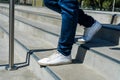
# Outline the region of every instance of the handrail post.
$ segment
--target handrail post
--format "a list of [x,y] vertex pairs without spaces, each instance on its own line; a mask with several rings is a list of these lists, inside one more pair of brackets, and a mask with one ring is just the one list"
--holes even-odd
[[5,68],[10,71],[11,70],[16,70],[17,69],[14,65],[14,0],[10,0],[9,7],[9,65]]
[[116,0],[113,0],[112,11],[113,13],[115,10],[115,6]]

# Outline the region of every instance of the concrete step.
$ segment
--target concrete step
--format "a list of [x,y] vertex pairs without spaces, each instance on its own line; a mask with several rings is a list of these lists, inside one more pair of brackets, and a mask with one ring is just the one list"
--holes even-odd
[[[35,72],[37,76],[43,80],[48,80],[49,77],[49,80],[80,80],[78,79],[87,80],[89,79],[94,80],[105,80],[105,79],[102,75],[95,71],[90,69],[90,68],[84,65],[79,63],[80,64],[75,63],[68,65],[59,66],[49,67],[44,67],[40,68],[40,67],[37,63],[36,61],[40,60],[39,59],[49,55],[53,53],[55,49],[55,48],[44,40],[32,35],[22,32],[18,31],[14,34],[16,35],[15,38],[15,48],[17,51],[18,52],[14,54],[20,55],[19,56],[21,60],[24,60],[26,57],[27,53],[31,56],[30,58],[30,62],[28,62],[28,64],[31,70],[33,70],[34,74]],[[8,36],[7,38],[8,33],[8,26],[7,28],[4,24],[1,29],[6,33],[7,33],[6,35],[5,33],[4,38],[8,40]]]
[[78,51],[76,57],[77,60],[81,62],[83,62],[83,64],[87,65],[95,70],[100,72],[102,74],[106,75],[108,80],[115,80],[113,79],[119,80],[120,78],[118,74],[120,74],[120,55],[119,53],[120,47],[118,44],[117,46],[112,43],[108,42],[108,41],[96,39],[97,40],[95,40],[92,42],[81,45],[78,43],[77,47],[79,44],[80,46],[79,45]]
[[0,31],[0,39],[3,38],[3,33],[4,32]]
[[[21,61],[17,55],[15,55],[14,60],[15,66],[19,68],[18,69],[13,71],[9,71],[5,69],[8,65],[8,59],[9,61],[8,57],[9,59],[9,47],[8,43],[9,45],[8,41],[9,43],[8,39],[5,39],[4,36],[1,38],[0,39],[0,80],[40,80],[28,67],[30,66],[23,67],[22,65],[26,64],[25,63],[22,59]],[[0,28],[0,33],[2,31],[2,34],[3,32]]]
[[119,45],[120,43],[120,26],[118,25],[117,25],[103,24],[103,28],[97,33],[95,37],[97,37],[98,39],[98,37],[105,40],[109,41],[117,45]]
[[[55,46],[56,46],[59,35],[59,28],[55,27],[53,29],[53,25],[52,27],[47,25],[39,24],[35,23],[31,21],[25,20],[24,18],[18,17],[20,18],[16,17],[16,21],[17,19],[16,24],[17,22],[16,27],[17,25],[16,30],[19,31],[25,32],[26,35],[26,32],[29,36],[31,34],[37,37],[42,38],[42,39],[51,43],[50,45]],[[105,60],[106,61],[104,61],[106,65],[104,66],[106,67],[104,71],[104,68],[103,69],[102,71],[100,66],[96,69],[95,70],[102,73],[103,75],[107,76],[107,79],[111,78],[111,80],[115,79],[118,80],[119,80],[119,75],[118,77],[117,72],[113,73],[116,75],[112,76],[111,74],[111,72],[114,72],[114,70],[111,71],[111,70],[108,65],[109,64],[111,65],[116,64],[116,65],[115,66],[118,71],[119,74],[119,68],[118,70],[119,65],[119,59],[115,57],[113,59],[115,58],[115,61],[118,62],[117,64],[113,61],[113,63],[111,59],[105,59],[107,58],[103,56],[99,55],[96,53],[94,52],[96,52],[100,53],[105,54],[106,57],[106,55],[106,51],[105,53],[103,49],[103,53],[102,50],[97,51],[96,48],[92,49],[94,50],[92,53],[95,53],[96,54],[93,55],[99,57],[96,60],[96,57],[95,58],[94,57],[89,58],[91,54],[92,57],[92,55],[90,52],[90,55],[89,56],[85,56],[86,60],[87,61],[85,61],[88,66],[91,67],[95,66],[95,67],[97,67],[97,65],[102,64],[100,63],[99,63],[102,58]],[[81,45],[79,45],[75,44],[73,47],[72,53],[73,59],[76,58],[76,53],[78,57],[77,56],[78,61],[80,56],[80,59],[81,57],[80,62],[83,58],[84,60],[84,54],[80,54],[83,53],[87,52],[86,51],[87,50],[88,53],[89,50],[86,49],[87,48],[83,48],[85,47],[81,48]],[[116,44],[103,40],[94,38],[90,43],[94,44],[98,44],[100,46],[99,48],[103,47],[103,46],[107,46],[105,47],[109,48],[109,46],[115,47],[119,47],[120,46],[116,46]],[[91,65],[89,62],[91,58],[93,59],[92,62],[93,60],[93,64],[92,66]],[[94,66],[94,59],[99,62],[97,64],[96,62],[96,66],[95,64]],[[105,70],[106,72],[107,70],[107,74],[104,73]],[[114,53],[117,53],[115,49]],[[107,57],[112,57],[108,55],[107,55]],[[111,76],[112,77],[109,77],[109,73]],[[105,43],[103,44],[102,45],[102,46],[101,46],[101,44],[102,43]],[[33,33],[37,32],[36,33],[36,34]],[[28,49],[27,49],[28,51],[30,50]],[[7,20],[6,18],[5,21]],[[100,61],[99,59],[100,56]],[[3,21],[2,23],[4,23]],[[96,47],[97,47],[96,45],[95,48]],[[109,52],[111,52],[110,50]],[[113,65],[112,67],[114,67]],[[5,16],[4,17],[5,19]],[[48,37],[49,36],[51,37]],[[98,43],[100,43],[100,44],[99,44]]]

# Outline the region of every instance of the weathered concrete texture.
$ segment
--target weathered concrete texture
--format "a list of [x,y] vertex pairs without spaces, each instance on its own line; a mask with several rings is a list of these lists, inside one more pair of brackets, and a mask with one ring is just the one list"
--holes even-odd
[[52,69],[57,75],[61,77],[62,80],[107,80],[101,76],[101,75],[94,71],[95,70],[90,69],[84,65],[82,64],[76,64],[72,63],[74,64],[60,66],[54,67],[50,67],[50,69]]
[[31,71],[26,68],[23,68],[18,70],[12,71],[7,71],[4,69],[0,69],[0,80],[41,80],[37,78]]
[[3,42],[4,39],[0,39],[0,65],[4,64],[8,64],[7,60],[8,62],[8,54],[9,56],[8,51],[8,43]]
[[[7,40],[3,38],[1,38],[0,41],[0,80],[41,80],[39,79],[34,75],[32,71],[31,71],[26,67],[19,68],[18,70],[13,71],[9,71],[5,70],[6,65],[8,65],[8,59],[9,55],[8,50],[8,40]],[[16,55],[15,58],[15,64],[21,63],[18,57]]]

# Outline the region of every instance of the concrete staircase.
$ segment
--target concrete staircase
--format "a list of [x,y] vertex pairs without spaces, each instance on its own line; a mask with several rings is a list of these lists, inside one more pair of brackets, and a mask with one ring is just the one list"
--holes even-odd
[[[103,28],[98,32],[90,43],[85,44],[81,45],[80,43],[76,42],[73,46],[72,53],[73,63],[68,65],[56,66],[49,67],[51,66],[45,67],[40,67],[37,62],[40,59],[47,56],[52,54],[56,49],[60,31],[60,26],[61,20],[60,15],[46,8],[37,8],[22,6],[16,6],[15,29],[15,54],[20,57],[21,60],[23,60],[27,61],[27,64],[32,71],[42,80],[93,80],[120,80],[120,75],[119,77],[120,71],[120,56],[119,52],[120,48],[119,44],[120,42],[119,35],[120,37],[120,26],[114,25],[103,25]],[[0,32],[5,34],[2,36],[6,39],[8,39],[8,5],[6,5],[0,4]],[[83,27],[78,25],[79,26],[76,33],[76,39],[81,35],[83,34],[84,29]],[[109,22],[107,22],[108,20],[104,20],[107,21],[103,23],[109,24],[112,19],[114,23],[115,22],[112,18],[108,18]],[[112,14],[108,14],[112,16],[114,15]],[[118,22],[115,23],[118,24]]]

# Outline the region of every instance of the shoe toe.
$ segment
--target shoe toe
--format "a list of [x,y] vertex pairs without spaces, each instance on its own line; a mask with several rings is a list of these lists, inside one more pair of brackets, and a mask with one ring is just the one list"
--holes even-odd
[[77,40],[79,41],[77,42],[81,42],[79,43],[83,44],[87,41],[86,40],[82,38]]
[[45,58],[38,61],[39,64],[43,63],[47,63],[49,60],[49,58]]

